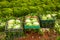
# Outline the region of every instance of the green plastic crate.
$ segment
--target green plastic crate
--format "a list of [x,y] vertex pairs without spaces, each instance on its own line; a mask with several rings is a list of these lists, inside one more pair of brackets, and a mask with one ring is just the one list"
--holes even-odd
[[44,28],[53,28],[55,25],[55,20],[40,20],[41,27]]
[[[39,20],[37,16],[31,16],[27,16],[26,18],[25,16],[24,23],[24,29],[39,29],[40,27],[40,26]],[[29,18],[30,22],[31,21],[32,25],[26,25],[25,19],[26,20],[27,17],[30,17]],[[33,25],[34,21],[33,23],[32,20],[30,20],[32,18],[36,18],[38,20],[34,22],[38,22],[39,24],[39,25]],[[28,23],[29,23],[29,22],[28,21]]]
[[39,26],[29,26],[25,25],[24,28],[27,29],[39,29],[41,27]]

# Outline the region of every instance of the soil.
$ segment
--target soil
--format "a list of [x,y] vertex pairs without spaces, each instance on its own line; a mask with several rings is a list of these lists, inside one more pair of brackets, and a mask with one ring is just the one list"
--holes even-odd
[[18,38],[13,39],[15,40],[56,40],[57,36],[59,36],[56,32],[50,31],[51,32],[45,31],[43,35],[37,34],[39,33],[31,32],[26,33],[25,32],[26,36]]

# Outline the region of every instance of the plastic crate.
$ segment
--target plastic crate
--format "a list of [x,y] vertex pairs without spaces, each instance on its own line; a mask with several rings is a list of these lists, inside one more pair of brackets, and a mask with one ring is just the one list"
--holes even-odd
[[35,16],[39,24],[39,25],[36,26],[34,25],[35,26],[31,25],[32,26],[26,25],[26,22],[25,21],[27,17],[34,18],[34,16],[26,16],[24,20],[24,29],[39,29],[40,27],[40,25],[39,20],[37,16]]
[[13,40],[14,38],[21,37],[23,34],[23,29],[22,20],[20,20],[21,22],[21,28],[17,29],[12,29],[14,28],[9,29],[7,28],[8,26],[8,22],[7,20],[5,28],[6,36],[6,40]]
[[25,24],[24,28],[27,29],[39,29],[41,27],[39,26],[26,26]]
[[5,31],[11,31],[11,32],[23,30],[23,28],[22,21],[20,19],[21,23],[21,27],[18,29],[13,29],[15,28],[8,29],[8,21],[6,22]]
[[53,28],[55,25],[55,20],[40,20],[40,24],[42,28]]
[[11,32],[6,31],[6,40],[13,40],[14,38],[18,38],[22,37],[24,33],[23,34],[22,30],[13,32],[9,31]]

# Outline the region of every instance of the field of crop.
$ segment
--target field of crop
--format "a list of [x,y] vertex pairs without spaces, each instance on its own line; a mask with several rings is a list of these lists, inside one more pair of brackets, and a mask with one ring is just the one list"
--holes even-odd
[[40,19],[40,16],[38,19],[38,16],[32,16],[30,15],[29,17],[29,15],[24,18],[25,17],[19,18],[17,18],[17,19],[13,17],[9,18],[10,19],[6,18],[5,18],[3,21],[1,17],[0,22],[0,39],[3,40],[60,40],[60,19],[51,18],[53,17],[49,14],[45,16],[43,14]]
[[60,40],[60,0],[0,0],[0,40]]

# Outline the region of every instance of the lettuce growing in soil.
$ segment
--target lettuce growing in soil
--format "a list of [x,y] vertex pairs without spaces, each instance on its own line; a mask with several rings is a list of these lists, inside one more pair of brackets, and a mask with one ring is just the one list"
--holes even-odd
[[58,34],[59,33],[60,35],[60,25],[59,21],[56,21],[55,23],[55,27],[54,27]]
[[1,19],[0,20],[0,32],[4,31],[5,30],[5,26],[6,22]]

